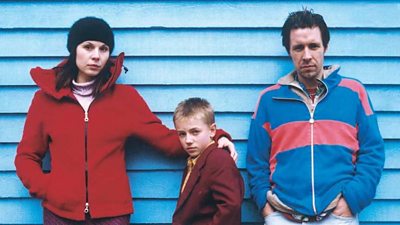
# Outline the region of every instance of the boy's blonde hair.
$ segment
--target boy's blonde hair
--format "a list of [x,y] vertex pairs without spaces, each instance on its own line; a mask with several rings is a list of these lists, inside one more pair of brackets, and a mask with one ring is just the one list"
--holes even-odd
[[180,102],[175,110],[173,117],[173,121],[175,122],[183,118],[187,118],[195,115],[200,114],[202,117],[203,122],[208,125],[211,125],[215,123],[215,119],[214,112],[212,107],[208,101],[204,99],[196,97],[192,98],[190,98]]

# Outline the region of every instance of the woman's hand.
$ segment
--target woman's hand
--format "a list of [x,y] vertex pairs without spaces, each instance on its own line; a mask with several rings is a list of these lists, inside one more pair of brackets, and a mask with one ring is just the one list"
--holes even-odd
[[236,162],[238,158],[238,154],[233,143],[229,139],[225,137],[222,137],[218,139],[218,148],[228,148],[229,151],[231,156],[235,162]]

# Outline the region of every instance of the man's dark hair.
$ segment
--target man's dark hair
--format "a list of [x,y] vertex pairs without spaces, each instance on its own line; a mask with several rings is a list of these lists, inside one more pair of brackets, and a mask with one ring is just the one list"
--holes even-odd
[[291,30],[295,29],[304,28],[311,28],[318,27],[321,33],[323,45],[325,49],[326,49],[330,39],[330,34],[327,26],[323,18],[320,14],[313,13],[312,10],[305,9],[303,10],[290,13],[283,26],[281,34],[282,36],[282,44],[286,49],[289,54],[290,52],[290,34]]

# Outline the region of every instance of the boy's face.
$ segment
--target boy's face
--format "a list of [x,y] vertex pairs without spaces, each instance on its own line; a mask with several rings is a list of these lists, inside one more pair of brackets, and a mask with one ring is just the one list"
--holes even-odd
[[195,115],[189,117],[181,118],[175,121],[174,124],[179,136],[180,141],[182,145],[185,150],[192,158],[196,157],[202,153],[208,146],[212,142],[212,138],[213,138],[216,132],[216,127],[215,123],[211,125],[207,125],[203,120],[203,118],[199,115]]

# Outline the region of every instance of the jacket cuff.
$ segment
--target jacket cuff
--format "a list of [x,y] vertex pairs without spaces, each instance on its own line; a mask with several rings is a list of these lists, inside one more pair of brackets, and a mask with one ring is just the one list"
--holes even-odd
[[42,176],[33,178],[35,179],[34,184],[28,188],[29,190],[30,195],[33,197],[41,199],[45,199],[47,195],[47,192],[50,181],[50,174],[43,174]]
[[255,201],[257,205],[258,209],[259,212],[261,213],[267,203],[267,193],[263,194],[261,193],[257,196],[255,196]]
[[351,194],[351,191],[346,191],[346,189],[342,191],[343,196],[353,215],[354,215],[358,214],[361,210],[361,209],[357,203],[358,202],[355,196]]

